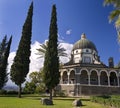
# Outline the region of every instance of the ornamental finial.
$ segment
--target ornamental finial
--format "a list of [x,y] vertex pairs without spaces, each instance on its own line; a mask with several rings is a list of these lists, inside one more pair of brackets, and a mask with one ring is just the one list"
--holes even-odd
[[86,37],[85,33],[82,33],[81,38],[82,39],[86,39]]

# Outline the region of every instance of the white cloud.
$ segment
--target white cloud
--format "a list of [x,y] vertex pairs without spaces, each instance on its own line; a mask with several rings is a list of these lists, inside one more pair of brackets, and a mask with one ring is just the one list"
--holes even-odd
[[[34,42],[31,46],[31,53],[30,60],[31,61],[30,64],[29,70],[30,68],[28,75],[27,76],[27,80],[30,78],[28,77],[31,72],[35,71],[39,71],[41,67],[42,69],[44,60],[43,58],[39,58],[39,55],[35,54],[39,52],[35,49],[38,49],[40,47],[40,43],[36,41],[35,40],[35,44]],[[69,61],[69,59],[71,51],[73,45],[71,44],[67,43],[63,42],[65,43],[60,43],[62,47],[64,47],[66,50],[67,55],[68,53],[68,58],[64,57],[62,57],[59,59],[63,62],[61,63],[65,63]],[[8,65],[9,63],[8,68],[8,72],[10,72],[10,68],[13,62],[13,60],[15,56],[16,52],[11,52],[8,59]],[[13,85],[13,84],[9,78],[9,80],[7,84],[8,85]]]
[[73,30],[69,29],[66,31],[66,35],[70,35],[72,31]]
[[31,60],[30,65],[30,71],[28,72],[39,71],[40,69],[43,65],[43,58],[38,58],[40,57],[37,53],[39,52],[35,49],[39,49],[40,45],[40,43],[36,41],[35,43],[31,45],[31,53],[30,62]]
[[[10,73],[10,69],[13,62],[13,60],[16,54],[16,52],[12,52],[9,54],[8,61],[8,68],[7,66],[8,74],[9,72]],[[8,86],[13,85],[14,85],[12,81],[10,79],[10,74],[9,73],[8,80],[9,79],[7,83]]]
[[16,53],[17,52],[12,52],[9,54],[8,61],[9,65],[8,66],[8,70],[10,70],[10,68],[13,62],[13,58],[15,57]]
[[64,63],[68,62],[70,60],[72,47],[73,47],[73,44],[66,43],[64,42],[65,43],[60,43],[61,46],[65,49],[66,49],[66,54],[67,52],[68,57],[60,57],[61,62]]
[[58,38],[59,42],[64,42],[64,40],[65,38],[59,34],[58,33]]

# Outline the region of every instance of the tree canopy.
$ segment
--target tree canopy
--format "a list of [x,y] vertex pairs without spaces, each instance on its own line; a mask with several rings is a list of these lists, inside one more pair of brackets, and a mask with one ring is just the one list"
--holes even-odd
[[8,80],[8,76],[7,69],[8,61],[7,63],[8,59],[10,50],[11,43],[12,41],[12,35],[9,40],[8,42],[7,40],[7,36],[5,36],[0,44],[0,89],[2,89]]
[[44,72],[43,76],[45,84],[47,88],[48,90],[49,88],[50,94],[50,100],[52,100],[52,89],[54,89],[57,85],[59,82],[60,73],[59,72],[59,64],[58,49],[57,51],[58,45],[58,33],[57,22],[57,18],[56,7],[54,4],[52,8],[51,18],[49,30],[49,34],[48,45],[45,55],[44,67],[43,72]]
[[27,79],[25,79],[29,71],[29,67],[30,59],[29,60],[31,52],[30,49],[32,48],[30,47],[31,45],[32,27],[32,23],[33,9],[33,2],[32,2],[29,8],[27,17],[23,26],[22,34],[21,39],[19,43],[18,49],[16,53],[16,55],[14,59],[14,61],[11,67],[11,79],[14,83],[15,81],[15,84],[19,86],[19,91],[18,96],[21,97],[21,84]]
[[[48,45],[48,41],[45,42],[47,43],[41,44],[39,49],[38,50],[37,48],[38,52],[37,54],[40,55],[40,59],[41,58],[45,57],[45,55]],[[58,56],[61,57],[59,56],[67,57],[68,56],[66,52],[65,53],[66,49],[64,49],[59,43],[58,45],[58,49],[57,47],[58,51]]]
[[115,26],[117,31],[118,39],[119,44],[120,42],[120,0],[104,0],[104,5],[113,5],[114,6],[113,10],[110,14],[109,16],[109,20],[110,22],[113,21],[115,22]]

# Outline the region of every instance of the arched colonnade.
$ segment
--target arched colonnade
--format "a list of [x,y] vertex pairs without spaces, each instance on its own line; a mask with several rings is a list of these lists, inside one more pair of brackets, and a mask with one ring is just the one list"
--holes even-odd
[[60,84],[82,84],[91,85],[106,86],[120,86],[120,77],[119,72],[115,71],[117,70],[113,70],[99,69],[100,70],[96,69],[90,69],[84,68],[80,69],[77,73],[76,70],[74,68],[72,69],[64,69],[60,71],[60,76],[61,76],[60,80]]

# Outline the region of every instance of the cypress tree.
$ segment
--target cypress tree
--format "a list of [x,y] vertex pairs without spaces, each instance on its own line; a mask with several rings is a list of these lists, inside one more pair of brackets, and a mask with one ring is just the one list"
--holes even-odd
[[2,89],[8,80],[8,76],[7,69],[6,70],[8,63],[7,62],[10,50],[10,48],[12,40],[12,35],[10,38],[8,42],[7,41],[7,36],[5,36],[1,44],[0,45],[0,89]]
[[48,90],[49,88],[50,96],[50,100],[52,100],[52,90],[56,87],[59,82],[59,76],[60,78],[59,69],[59,60],[57,46],[58,48],[58,37],[57,33],[58,35],[57,31],[58,33],[57,24],[56,7],[54,4],[52,8],[51,18],[49,32],[49,37],[48,46],[45,54],[44,69],[44,81],[47,88]]
[[25,79],[29,71],[29,66],[30,60],[29,58],[31,53],[30,48],[31,43],[32,29],[32,24],[33,8],[33,2],[32,2],[29,8],[27,17],[23,26],[22,34],[21,39],[19,43],[18,49],[16,53],[16,55],[14,59],[14,61],[11,67],[11,79],[14,83],[15,81],[16,86],[17,84],[19,88],[18,95],[19,99],[21,96],[21,87],[22,83],[24,83],[26,79]]

